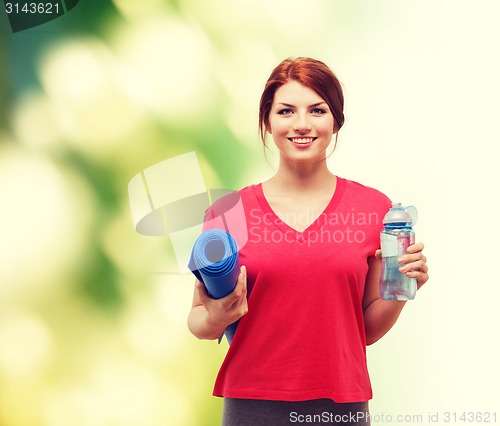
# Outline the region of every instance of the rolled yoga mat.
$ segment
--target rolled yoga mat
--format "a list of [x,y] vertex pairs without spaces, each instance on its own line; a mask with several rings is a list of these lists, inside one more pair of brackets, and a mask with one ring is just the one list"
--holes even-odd
[[[188,266],[197,279],[203,283],[210,297],[217,299],[224,297],[233,291],[236,285],[239,273],[238,245],[231,234],[224,230],[218,229],[210,229],[203,232],[197,239],[194,244]],[[238,324],[238,320],[228,326],[224,333],[230,345]],[[218,342],[220,343],[222,335]]]

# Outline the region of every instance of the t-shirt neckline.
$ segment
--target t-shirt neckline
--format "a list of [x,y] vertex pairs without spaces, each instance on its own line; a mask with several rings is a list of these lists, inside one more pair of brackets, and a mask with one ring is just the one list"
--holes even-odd
[[329,202],[321,214],[306,228],[302,231],[299,231],[286,223],[276,214],[270,205],[263,192],[262,183],[254,185],[254,189],[255,195],[264,214],[268,216],[272,223],[281,231],[285,233],[290,233],[294,234],[297,240],[302,242],[307,240],[311,234],[321,227],[325,222],[329,214],[333,213],[339,204],[344,189],[345,179],[336,176],[336,185],[335,190]]

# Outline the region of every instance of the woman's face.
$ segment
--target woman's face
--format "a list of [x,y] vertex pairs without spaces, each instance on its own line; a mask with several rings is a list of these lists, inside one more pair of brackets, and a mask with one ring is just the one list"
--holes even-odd
[[330,143],[334,132],[334,118],[326,102],[313,90],[294,80],[290,80],[276,91],[269,117],[269,125],[267,130],[272,136],[281,156],[291,161],[306,162],[314,162],[323,160],[326,156],[326,150]]

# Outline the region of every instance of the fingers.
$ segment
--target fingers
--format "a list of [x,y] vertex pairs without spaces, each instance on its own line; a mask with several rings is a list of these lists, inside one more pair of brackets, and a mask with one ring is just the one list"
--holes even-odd
[[379,250],[376,250],[375,254],[375,258],[378,260],[381,260],[382,258],[382,253],[381,249],[377,249]]
[[413,270],[405,273],[410,278],[415,278],[417,282],[417,289],[418,289],[424,284],[428,281],[429,277],[428,273],[423,271],[417,270]]
[[403,264],[404,265],[399,268],[400,273],[407,273],[408,277],[413,277],[415,276],[410,274],[413,272],[421,272],[426,274],[428,271],[428,267],[424,259],[418,259],[420,260],[410,261],[412,260],[402,262]]
[[199,281],[196,282],[196,288],[198,292],[199,299],[203,306],[207,309],[211,323],[216,324],[231,324],[240,318],[248,312],[247,293],[247,279],[246,266],[241,266],[236,285],[233,291],[223,298],[218,299],[214,299],[210,297],[204,285]]
[[403,273],[416,270],[427,273],[428,269],[425,256],[418,257],[408,256],[409,255],[401,257],[397,262],[404,265],[398,269]]
[[398,263],[402,264],[399,270],[411,278],[416,278],[417,282],[417,288],[420,288],[429,279],[427,262],[427,258],[423,255],[422,251],[424,247],[424,243],[417,243],[408,247],[406,255],[402,256],[398,259]]
[[239,272],[237,283],[234,290],[233,289],[233,294],[237,300],[238,299],[241,298],[244,293],[246,297],[247,285],[247,278],[246,265],[245,267],[244,265],[240,267],[240,274]]
[[196,280],[196,287],[201,302],[204,306],[208,302],[212,301],[217,300],[221,302],[226,306],[230,306],[243,297],[246,297],[247,289],[246,281],[247,279],[246,270],[246,266],[241,266],[236,285],[232,292],[226,296],[220,299],[214,299],[210,297],[206,288],[199,280]]
[[424,247],[424,244],[419,242],[414,244],[410,245],[407,250],[407,254],[402,256],[398,258],[398,263],[402,264],[407,265],[414,262],[423,262],[423,264],[426,264],[427,258],[423,255],[422,251]]
[[228,301],[232,309],[237,315],[242,316],[248,312],[247,297],[247,277],[246,266],[241,266],[239,275],[237,283],[231,295],[232,296]]
[[407,252],[411,254],[414,253],[420,252],[423,250],[424,246],[424,244],[420,242],[410,245],[407,249]]
[[234,311],[238,318],[247,314],[248,312],[248,301],[246,295],[246,291],[243,297],[242,297],[238,300],[237,301],[234,306]]
[[246,266],[241,266],[236,285],[232,292],[228,295],[221,299],[220,299],[226,307],[230,307],[235,305],[239,301],[243,298],[246,298],[247,290],[247,283]]

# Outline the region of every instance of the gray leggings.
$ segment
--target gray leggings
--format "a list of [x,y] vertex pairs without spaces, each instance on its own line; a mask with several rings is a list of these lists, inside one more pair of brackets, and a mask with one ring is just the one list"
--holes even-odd
[[370,421],[368,407],[368,402],[342,403],[337,403],[329,399],[320,399],[296,402],[244,399],[224,398],[222,421],[222,426],[284,426],[306,424],[330,424],[356,426],[370,426]]

